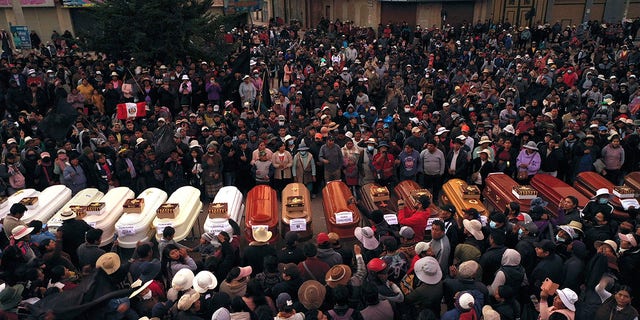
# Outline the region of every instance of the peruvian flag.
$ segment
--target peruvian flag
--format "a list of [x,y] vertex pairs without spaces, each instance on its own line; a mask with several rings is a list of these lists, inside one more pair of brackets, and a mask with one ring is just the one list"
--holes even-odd
[[140,102],[136,103],[123,103],[117,105],[117,118],[121,120],[125,120],[129,118],[142,117],[146,116],[146,102]]

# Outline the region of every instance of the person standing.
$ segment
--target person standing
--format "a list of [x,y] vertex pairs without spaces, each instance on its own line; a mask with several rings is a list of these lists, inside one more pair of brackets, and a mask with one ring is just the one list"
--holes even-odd
[[56,237],[62,241],[62,250],[71,256],[71,260],[75,266],[80,266],[77,249],[85,242],[85,236],[88,231],[94,229],[83,220],[78,218],[76,212],[69,210],[61,213],[62,225],[57,231]]
[[530,179],[537,173],[540,168],[541,160],[539,152],[538,154],[538,149],[534,141],[529,141],[523,148],[520,152],[516,160],[516,165],[518,169],[517,178],[518,182],[523,185],[529,184]]
[[277,151],[273,153],[272,158],[272,163],[275,168],[273,179],[273,185],[276,190],[280,194],[286,185],[291,181],[292,177],[292,173],[293,159],[290,152],[286,150],[286,144],[279,142],[278,145]]
[[395,163],[400,166],[400,171],[399,180],[403,181],[408,180],[416,181],[416,178],[421,166],[421,160],[419,152],[415,150],[411,144],[407,143],[404,147],[404,149],[398,156]]
[[293,159],[292,174],[294,182],[302,183],[308,188],[309,192],[313,192],[313,184],[316,180],[316,169],[315,160],[312,154],[308,152],[309,148],[303,140],[298,147],[298,152],[294,155]]
[[615,185],[619,185],[620,183],[622,173],[621,169],[625,161],[625,152],[620,143],[620,136],[616,135],[609,137],[610,143],[605,146],[602,150],[602,159],[605,165],[605,169],[601,173],[606,179],[610,181]]
[[394,180],[395,158],[393,155],[388,152],[389,146],[385,141],[381,141],[378,146],[378,152],[373,159],[372,164],[376,172],[377,178],[376,177],[377,182],[383,186],[387,186],[393,183]]
[[438,197],[442,183],[442,178],[445,171],[445,155],[441,150],[437,148],[437,144],[435,140],[429,140],[427,143],[427,148],[420,153],[421,165],[422,165],[423,179],[422,183],[423,187],[430,190],[434,199],[438,199]]
[[327,143],[320,148],[319,158],[323,165],[324,169],[324,177],[327,182],[335,180],[340,180],[341,178],[340,174],[343,163],[343,158],[342,154],[341,149],[335,142],[335,137],[331,136],[328,136]]
[[87,179],[84,172],[83,168],[80,166],[77,152],[74,152],[69,153],[70,165],[65,168],[63,173],[66,186],[72,190],[73,195],[86,188]]

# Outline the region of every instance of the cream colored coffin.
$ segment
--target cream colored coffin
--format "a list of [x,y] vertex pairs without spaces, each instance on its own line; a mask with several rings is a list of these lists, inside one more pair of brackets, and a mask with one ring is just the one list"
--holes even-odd
[[234,186],[227,186],[220,189],[216,195],[213,202],[209,206],[206,220],[204,224],[204,232],[217,234],[221,231],[225,231],[232,236],[233,230],[227,219],[231,219],[239,224],[244,213],[243,194]]
[[[101,239],[100,247],[110,244],[114,239],[116,221],[123,215],[123,205],[128,199],[132,199],[136,196],[133,191],[127,187],[117,187],[107,192],[97,203],[104,203],[104,208],[101,212],[93,213],[87,209],[86,215],[83,219],[92,227],[103,230],[103,235]],[[92,207],[90,203],[88,207]]]
[[7,216],[9,212],[12,205],[19,202],[23,199],[27,197],[36,197],[41,193],[34,189],[22,189],[10,196],[4,201],[0,204],[0,220]]
[[185,186],[176,190],[169,198],[166,202],[168,204],[177,204],[178,208],[177,212],[173,218],[161,218],[157,216],[153,221],[153,225],[156,230],[156,239],[159,240],[162,238],[162,232],[166,226],[172,226],[176,231],[174,238],[175,241],[180,241],[185,239],[191,230],[202,208],[202,203],[200,200],[200,192],[198,189],[191,186]]
[[104,195],[102,192],[95,188],[86,188],[79,192],[58,210],[50,220],[49,219],[48,225],[49,231],[55,233],[60,226],[62,226],[62,222],[61,215],[63,212],[71,210],[72,206],[84,207],[90,204],[90,203],[99,201]]
[[124,248],[135,248],[138,241],[148,241],[152,232],[151,224],[156,216],[156,210],[166,201],[168,197],[166,192],[157,188],[148,188],[141,193],[136,199],[143,200],[144,205],[139,213],[135,212],[130,212],[125,208],[123,214],[117,222],[115,228],[118,235],[118,245]]
[[27,223],[33,220],[38,220],[45,223],[66,203],[71,199],[72,193],[70,189],[63,185],[55,185],[46,188],[39,194],[37,204],[31,207],[28,206],[28,210],[21,220]]

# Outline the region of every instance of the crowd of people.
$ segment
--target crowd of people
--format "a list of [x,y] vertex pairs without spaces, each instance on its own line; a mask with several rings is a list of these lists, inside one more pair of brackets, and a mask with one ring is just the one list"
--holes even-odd
[[[640,86],[636,78],[640,54],[634,40],[640,20],[605,25],[596,21],[574,26],[540,24],[530,27],[484,22],[426,27],[390,24],[373,29],[323,18],[317,29],[303,31],[275,20],[267,26],[246,26],[220,32],[226,43],[242,48],[222,63],[185,58],[179,61],[157,61],[151,65],[80,52],[71,34],[55,35],[31,52],[5,53],[0,60],[0,111],[3,115],[0,190],[5,197],[27,188],[41,190],[60,183],[76,192],[91,187],[104,191],[124,185],[138,193],[152,186],[171,192],[186,184],[201,189],[204,202],[210,202],[222,186],[237,186],[244,194],[257,184],[268,184],[280,192],[290,182],[303,182],[315,199],[327,181],[343,180],[357,197],[361,185],[374,182],[392,189],[399,181],[412,180],[431,191],[433,198],[421,198],[419,210],[400,209],[397,225],[389,225],[378,210],[369,215],[373,225],[355,228],[356,245],[348,245],[333,233],[318,233],[309,241],[301,241],[296,232],[285,233],[282,247],[276,246],[268,229],[253,228],[253,241],[242,247],[242,232],[235,221],[233,233],[203,234],[197,247],[189,248],[173,240],[174,228],[166,227],[160,243],[138,243],[131,260],[122,258],[117,243],[111,248],[99,248],[102,230],[92,228],[72,212],[65,213],[63,226],[54,234],[41,221],[21,222],[27,207],[15,203],[3,221],[0,298],[0,318],[89,319],[373,319],[637,319],[640,300],[640,229],[632,207],[627,220],[614,217],[610,190],[600,190],[581,212],[574,195],[566,195],[554,213],[541,198],[532,199],[530,212],[522,212],[517,202],[494,210],[484,221],[474,209],[458,213],[453,206],[442,205],[440,217],[425,229],[444,182],[455,177],[482,188],[489,173],[504,172],[523,185],[537,174],[550,174],[571,184],[580,172],[595,171],[619,186],[627,173],[640,170]],[[70,127],[54,128],[46,123],[65,106],[73,108]],[[122,104],[146,105],[145,116],[120,117]]]

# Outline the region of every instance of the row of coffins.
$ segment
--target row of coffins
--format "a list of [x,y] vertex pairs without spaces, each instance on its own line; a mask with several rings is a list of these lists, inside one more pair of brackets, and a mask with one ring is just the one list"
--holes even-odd
[[[161,238],[163,229],[170,226],[176,229],[174,240],[181,241],[190,234],[203,207],[198,189],[188,186],[180,188],[168,197],[165,191],[155,188],[146,189],[137,196],[127,187],[113,188],[105,194],[94,188],[84,189],[72,197],[69,189],[61,185],[46,188],[41,192],[31,189],[21,190],[8,197],[0,199],[0,218],[4,218],[13,204],[22,202],[28,209],[22,220],[28,223],[33,220],[48,221],[49,229],[54,231],[62,225],[64,214],[72,211],[90,225],[104,231],[100,246],[108,245],[117,239],[120,246],[133,249],[138,241],[147,241],[152,237]],[[481,196],[479,188],[459,179],[451,179],[444,184],[440,202],[454,206],[460,222],[464,211],[474,208],[482,216],[487,217],[491,209],[502,211],[512,201],[519,203],[522,212],[529,212],[531,199],[539,197],[548,202],[547,212],[553,215],[558,211],[560,201],[569,194],[578,198],[579,208],[583,208],[599,188],[606,188],[613,194],[610,198],[616,218],[623,219],[629,217],[624,205],[629,200],[636,200],[640,193],[640,172],[634,172],[627,175],[623,186],[615,186],[601,175],[593,172],[584,172],[578,175],[573,187],[558,179],[546,174],[538,174],[532,178],[530,187],[520,185],[507,175],[500,173],[490,174],[485,180],[485,186]],[[274,189],[265,185],[259,185],[250,190],[245,199],[236,187],[223,187],[207,209],[203,232],[217,233],[221,231],[233,233],[230,219],[238,223],[244,218],[244,232],[247,239],[252,240],[252,229],[266,227],[275,235],[282,235],[289,231],[297,231],[302,239],[313,237],[311,202],[309,191],[302,183],[291,183],[284,188],[280,201]],[[342,238],[353,238],[355,228],[367,223],[361,212],[368,218],[374,210],[380,210],[389,224],[397,224],[397,210],[407,207],[413,212],[419,209],[421,196],[431,197],[431,193],[413,181],[402,181],[391,191],[387,188],[373,183],[362,186],[359,194],[360,206],[349,188],[341,181],[330,181],[322,191],[324,214],[328,232],[335,232]],[[433,202],[430,207],[432,219],[439,218],[440,209]],[[278,240],[274,235],[270,241]]]

